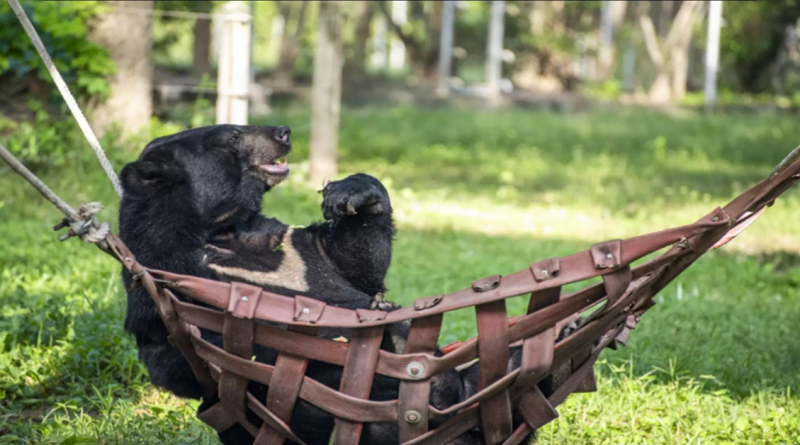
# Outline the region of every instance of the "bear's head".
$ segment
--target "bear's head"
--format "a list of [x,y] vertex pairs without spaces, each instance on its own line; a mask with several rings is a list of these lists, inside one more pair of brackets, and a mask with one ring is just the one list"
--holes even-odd
[[137,160],[125,166],[121,173],[121,180],[125,194],[123,204],[137,202],[140,211],[173,212],[183,210],[175,207],[191,206],[193,214],[208,217],[218,216],[228,208],[240,208],[258,212],[263,193],[284,180],[290,172],[284,157],[291,151],[290,128],[283,126],[255,126],[215,125],[185,131],[169,136],[156,139],[147,145]]

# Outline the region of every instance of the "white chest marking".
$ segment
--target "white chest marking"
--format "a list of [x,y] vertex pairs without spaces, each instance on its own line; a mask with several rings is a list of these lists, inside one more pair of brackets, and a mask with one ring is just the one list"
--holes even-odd
[[227,267],[214,264],[210,264],[209,267],[219,274],[228,277],[241,279],[251,283],[263,286],[270,286],[281,287],[303,292],[308,291],[309,287],[306,277],[306,266],[298,251],[293,246],[291,238],[294,229],[289,228],[283,238],[282,245],[282,249],[284,256],[283,260],[277,270],[269,272],[256,271],[233,267]]

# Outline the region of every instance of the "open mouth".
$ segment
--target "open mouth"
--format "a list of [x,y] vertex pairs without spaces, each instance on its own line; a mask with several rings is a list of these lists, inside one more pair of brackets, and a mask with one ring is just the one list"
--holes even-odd
[[288,174],[289,170],[287,158],[284,156],[274,160],[270,163],[257,165],[259,168],[265,172],[270,175],[279,176],[284,176]]

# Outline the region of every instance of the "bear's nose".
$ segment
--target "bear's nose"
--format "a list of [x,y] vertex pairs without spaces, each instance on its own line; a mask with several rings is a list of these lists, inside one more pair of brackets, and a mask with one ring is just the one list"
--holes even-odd
[[289,142],[289,137],[291,133],[291,131],[289,127],[285,126],[281,126],[276,128],[274,135],[275,138],[282,142]]

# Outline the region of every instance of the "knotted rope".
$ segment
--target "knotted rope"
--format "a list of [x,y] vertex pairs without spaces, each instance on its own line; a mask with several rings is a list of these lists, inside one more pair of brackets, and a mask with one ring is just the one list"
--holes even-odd
[[102,205],[96,202],[81,205],[77,211],[58,196],[34,174],[29,170],[7,150],[5,146],[0,143],[0,157],[18,174],[26,180],[45,198],[57,207],[65,216],[64,220],[53,228],[59,230],[69,225],[70,231],[58,238],[63,241],[73,236],[79,236],[83,241],[97,244],[101,247],[106,247],[105,239],[110,233],[110,226],[108,222],[99,223],[95,217],[96,213],[102,209]]
[[97,138],[77,103],[45,48],[43,43],[33,25],[27,16],[24,10],[17,0],[7,0],[45,65],[83,133],[97,157],[117,194],[121,199],[123,192],[119,180],[112,165],[107,158]]

